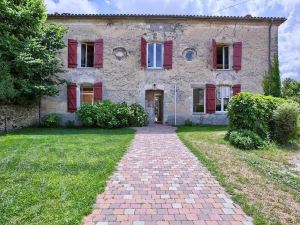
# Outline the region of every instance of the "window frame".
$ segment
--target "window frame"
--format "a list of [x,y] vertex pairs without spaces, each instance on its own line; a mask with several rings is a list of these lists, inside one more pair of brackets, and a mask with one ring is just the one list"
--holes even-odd
[[82,94],[83,88],[92,88],[92,93],[88,94],[91,95],[92,95],[92,106],[94,103],[94,85],[89,83],[83,83],[85,84],[81,84],[79,87],[79,106],[83,104],[89,104],[87,103],[82,102],[83,97],[82,99],[83,92]]
[[[192,114],[194,115],[205,114],[206,112],[206,88],[204,87],[192,87]],[[203,102],[204,106],[203,108],[203,112],[198,112],[194,111],[194,89],[202,89],[203,91]]]
[[220,88],[225,87],[229,88],[229,99],[228,103],[229,103],[233,95],[232,87],[229,85],[220,85],[216,87],[216,98],[215,102],[216,106],[215,112],[218,113],[226,113],[229,111],[225,110],[224,109],[224,97],[222,96],[220,96],[221,104],[221,110],[219,111],[217,110],[217,106],[218,90]]
[[[146,55],[147,69],[163,69],[164,59],[164,44],[160,42],[151,42],[149,43],[147,43],[147,52],[146,50],[147,54]],[[157,67],[156,64],[156,45],[159,44],[160,44],[162,49],[161,54],[161,67]],[[149,50],[148,52],[149,46],[151,44],[153,44],[154,45],[153,50],[153,67],[149,67],[148,63],[149,55]]]
[[[78,63],[80,69],[81,68],[94,68],[94,64],[95,50],[95,43],[93,42],[86,41],[84,42],[80,42],[79,49],[79,58],[78,56],[79,61],[78,59],[79,65]],[[87,66],[87,46],[89,45],[93,45],[93,66]],[[85,45],[86,46],[85,51],[85,57],[86,59],[85,66],[82,66],[81,60],[82,58],[82,45]]]
[[[215,52],[217,59],[218,57],[218,53],[217,55],[218,49],[218,48],[222,48],[222,68],[218,68],[218,64],[215,66],[217,67],[216,70],[232,70],[230,69],[231,63],[230,55],[231,51],[231,45],[227,44],[217,44],[216,53]],[[228,68],[225,68],[225,48],[228,48]]]

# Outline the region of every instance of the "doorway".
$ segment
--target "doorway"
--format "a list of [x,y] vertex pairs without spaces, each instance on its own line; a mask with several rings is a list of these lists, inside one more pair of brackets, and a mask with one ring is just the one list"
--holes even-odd
[[148,117],[149,123],[163,123],[163,94],[164,94],[162,90],[147,90],[146,93],[145,97],[146,109],[148,113],[149,116]]

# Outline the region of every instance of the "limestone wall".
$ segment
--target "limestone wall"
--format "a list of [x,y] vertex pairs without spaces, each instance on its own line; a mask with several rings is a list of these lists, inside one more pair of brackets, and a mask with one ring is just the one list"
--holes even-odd
[[0,132],[9,131],[26,127],[38,124],[39,120],[39,111],[38,106],[30,106],[28,107],[0,105]]
[[[107,19],[87,18],[75,19],[52,19],[48,22],[61,24],[69,28],[69,32],[65,35],[65,44],[69,38],[79,41],[93,41],[102,37],[104,41],[104,65],[102,69],[90,68],[79,68],[71,69],[67,68],[67,47],[62,51],[60,56],[65,67],[66,72],[60,76],[77,84],[103,82],[104,98],[116,101],[137,102],[145,106],[145,91],[153,89],[154,85],[158,89],[164,91],[164,122],[172,123],[174,119],[174,84],[177,83],[177,116],[181,122],[188,119],[210,123],[226,123],[226,115],[193,115],[192,108],[192,87],[204,87],[206,83],[230,85],[242,84],[242,91],[257,93],[262,93],[262,81],[264,73],[268,70],[268,57],[269,47],[268,43],[269,31],[269,23],[260,21],[207,21],[167,19],[163,20],[155,19]],[[169,70],[146,70],[140,67],[140,40],[142,36],[148,41],[163,42],[167,40],[173,40],[173,68]],[[212,39],[230,45],[238,41],[243,42],[242,69],[237,72],[233,70],[212,71],[212,54],[211,43]],[[42,114],[55,113],[60,113],[64,115],[64,120],[75,120],[75,113],[67,113],[67,91],[64,85],[58,97],[44,98],[42,102]],[[277,35],[278,25],[274,24],[272,29],[271,46],[272,54],[277,52]],[[184,60],[183,53],[189,47],[196,51],[196,57],[191,61]],[[118,60],[114,54],[115,48],[124,48],[128,54],[123,60]]]

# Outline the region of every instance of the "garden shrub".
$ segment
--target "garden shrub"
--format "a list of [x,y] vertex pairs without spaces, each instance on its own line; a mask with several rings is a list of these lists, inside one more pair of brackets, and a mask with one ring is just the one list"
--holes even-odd
[[55,127],[59,126],[60,122],[62,118],[63,117],[59,114],[52,113],[54,114],[49,114],[43,117],[42,121],[44,126],[47,127]]
[[235,130],[237,131],[232,131],[227,134],[227,137],[230,143],[236,147],[242,149],[248,150],[253,149],[257,149],[262,147],[266,145],[266,144],[262,138],[254,132],[250,130]]
[[81,123],[85,126],[94,126],[102,128],[118,128],[132,126],[142,126],[146,125],[147,118],[147,114],[144,108],[138,104],[132,104],[130,107],[126,102],[118,103],[114,103],[109,100],[104,100],[93,105],[90,104],[81,106],[77,113],[77,117]]
[[192,121],[188,119],[186,121],[185,119],[184,125],[187,126],[193,126],[194,125]]
[[298,128],[297,127],[299,112],[299,106],[300,105],[295,102],[289,101],[278,106],[278,108],[273,112],[273,116],[272,121],[274,131],[273,134],[273,139],[280,143],[286,143],[290,140],[296,137],[297,137]]
[[277,98],[269,96],[265,96],[260,94],[242,93],[233,97],[230,102],[228,107],[229,127],[229,131],[231,131],[243,129],[250,130],[257,134],[264,139],[269,138],[270,134],[270,122],[273,115],[273,111],[280,105],[278,104],[285,102],[285,100],[281,98]]
[[147,113],[143,107],[139,104],[135,103],[131,105],[130,104],[130,109],[129,124],[132,126],[145,126],[147,123],[148,114]]

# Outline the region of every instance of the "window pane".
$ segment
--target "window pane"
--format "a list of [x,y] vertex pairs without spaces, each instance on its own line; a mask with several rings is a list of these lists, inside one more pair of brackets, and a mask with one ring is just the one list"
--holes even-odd
[[217,69],[223,69],[223,47],[217,47]]
[[154,58],[153,60],[154,56],[154,44],[148,44],[148,67],[153,67],[154,65]]
[[94,63],[94,44],[91,44],[87,45],[87,67],[93,67]]
[[228,47],[224,47],[224,55],[225,53],[224,58],[225,62],[224,63],[224,69],[229,69],[229,48]]
[[217,89],[216,107],[216,111],[221,111],[221,95],[222,89],[223,88],[219,87]]
[[81,67],[86,67],[86,44],[81,44]]
[[156,44],[156,67],[162,67],[162,44]]
[[224,111],[227,111],[227,107],[229,102],[229,98],[224,98],[223,102],[224,100]]
[[193,112],[204,112],[204,89],[196,88],[194,89],[193,90]]
[[86,87],[81,87],[80,94],[80,100],[81,104],[93,104],[94,95],[94,91],[92,86],[84,86]]

